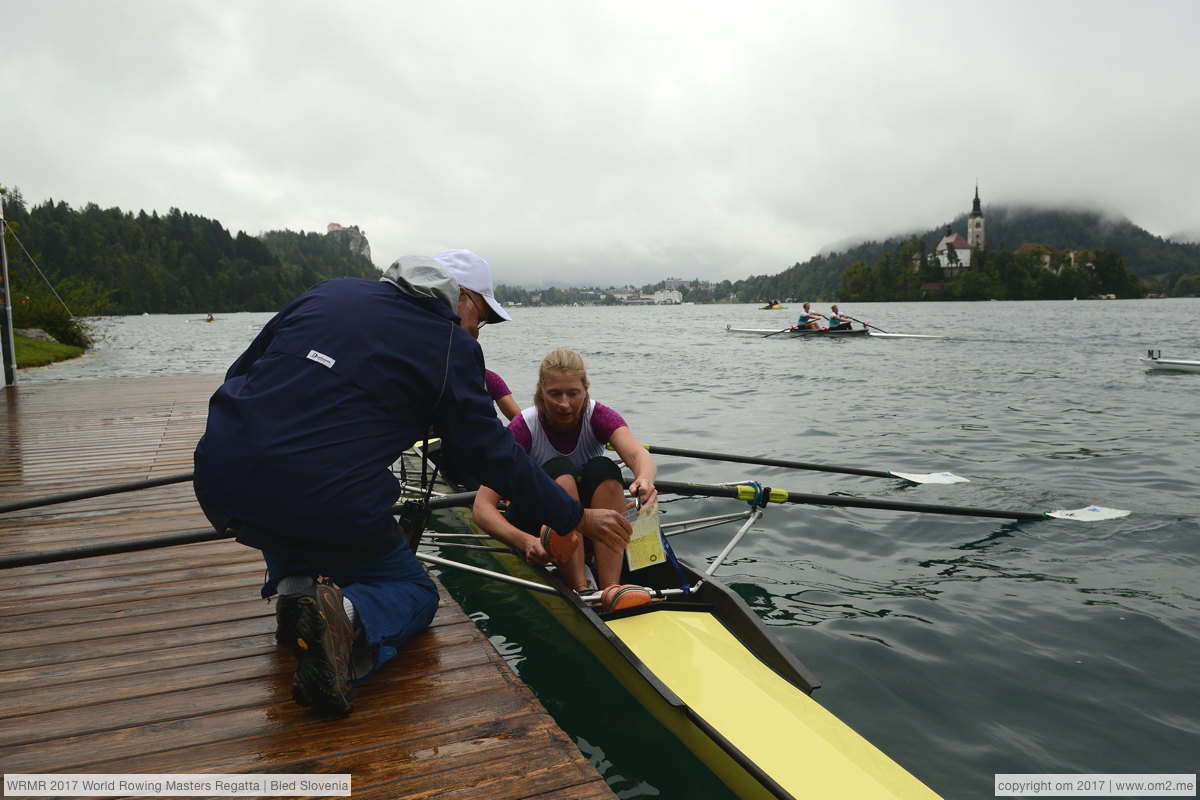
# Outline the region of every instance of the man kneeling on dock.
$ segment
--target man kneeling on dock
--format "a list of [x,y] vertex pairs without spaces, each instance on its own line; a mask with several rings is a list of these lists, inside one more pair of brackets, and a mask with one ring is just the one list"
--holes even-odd
[[389,467],[433,426],[458,463],[467,463],[481,480],[536,510],[543,523],[565,534],[575,530],[602,546],[623,550],[632,530],[622,514],[608,509],[583,509],[522,451],[496,417],[484,381],[484,360],[476,339],[480,325],[511,319],[495,299],[489,265],[471,251],[449,250],[432,257],[405,256],[392,264],[379,282],[345,277],[318,284],[274,317],[235,362],[211,400],[206,430],[195,451],[194,487],[202,509],[218,531],[234,531],[238,542],[262,550],[269,574],[261,596],[278,595],[276,639],[295,654],[294,700],[323,714],[344,715],[353,710],[352,686],[368,679],[406,641],[429,626],[437,606],[437,589],[406,543],[406,534],[391,511],[401,489]]

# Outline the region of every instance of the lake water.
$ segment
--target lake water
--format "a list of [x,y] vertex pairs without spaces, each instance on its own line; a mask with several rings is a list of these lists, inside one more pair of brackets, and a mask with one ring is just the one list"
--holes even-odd
[[[944,338],[807,340],[725,333],[725,326],[783,328],[796,314],[744,305],[514,309],[515,322],[482,329],[489,365],[505,377],[521,404],[529,403],[539,357],[555,346],[577,348],[588,362],[595,398],[620,410],[639,439],[663,446],[911,472],[953,471],[971,484],[913,486],[890,480],[659,457],[660,478],[707,483],[748,479],[788,490],[1024,511],[1072,510],[1092,503],[1134,511],[1128,518],[1092,523],[1053,520],[1032,522],[801,506],[772,507],[719,573],[823,682],[815,697],[946,798],[991,798],[994,773],[1193,773],[1200,753],[1200,492],[1200,374],[1147,372],[1137,360],[1152,348],[1169,357],[1200,359],[1200,299],[847,305],[843,310],[889,331],[934,334]],[[444,578],[621,797],[722,798],[724,791],[633,706],[593,663],[535,613],[520,590]],[[184,314],[123,318],[100,322],[100,346],[84,359],[19,373],[21,382],[224,371],[270,314],[231,314],[210,325]],[[703,564],[730,534],[718,529],[673,538],[680,556]],[[729,511],[730,501],[687,500],[665,503],[669,519]]]

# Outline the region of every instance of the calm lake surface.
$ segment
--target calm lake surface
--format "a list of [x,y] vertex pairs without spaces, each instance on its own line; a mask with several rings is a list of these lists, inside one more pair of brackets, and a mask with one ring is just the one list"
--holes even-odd
[[[1152,348],[1171,358],[1200,359],[1200,299],[846,305],[843,310],[891,332],[937,334],[944,338],[805,340],[726,333],[725,326],[778,329],[794,321],[796,311],[760,311],[748,305],[513,309],[515,322],[484,328],[481,339],[491,367],[505,377],[521,405],[529,404],[540,357],[552,347],[574,347],[588,361],[593,397],[621,411],[640,440],[663,446],[911,472],[953,471],[970,484],[911,486],[900,481],[659,457],[660,478],[707,483],[751,479],[787,490],[1022,511],[1072,509],[1094,504],[1134,511],[1128,518],[1090,523],[1055,520],[1032,522],[801,506],[773,506],[718,573],[825,684],[814,697],[946,798],[991,798],[994,773],[1193,773],[1200,753],[1200,492],[1200,374],[1147,372],[1137,360]],[[661,731],[520,590],[441,576],[623,798],[720,798],[724,790]],[[211,325],[185,314],[119,318],[100,322],[100,346],[84,359],[19,373],[22,382],[224,371],[271,315],[230,313]],[[679,555],[703,565],[733,532],[717,528],[672,538]],[[735,510],[733,501],[678,500],[665,503],[668,521]]]

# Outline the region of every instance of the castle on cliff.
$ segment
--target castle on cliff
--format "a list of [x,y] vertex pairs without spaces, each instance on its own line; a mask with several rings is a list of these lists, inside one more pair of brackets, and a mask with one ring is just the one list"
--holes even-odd
[[348,227],[332,221],[327,227],[327,236],[332,236],[343,240],[349,250],[354,254],[365,256],[369,261],[371,257],[370,246],[364,232],[362,232],[356,224]]

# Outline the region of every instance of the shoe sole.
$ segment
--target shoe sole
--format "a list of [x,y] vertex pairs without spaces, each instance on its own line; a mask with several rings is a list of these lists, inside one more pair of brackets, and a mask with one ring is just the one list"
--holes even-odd
[[297,663],[293,686],[293,699],[301,705],[312,708],[317,713],[344,717],[353,710],[352,694],[348,685],[343,689],[338,678],[337,669],[325,645],[328,624],[320,612],[318,601],[314,597],[302,596],[281,610],[281,629],[295,631],[295,640],[286,642],[292,649]]
[[602,612],[618,611],[645,605],[652,601],[652,594],[643,587],[632,585],[608,587],[602,594],[601,603]]

